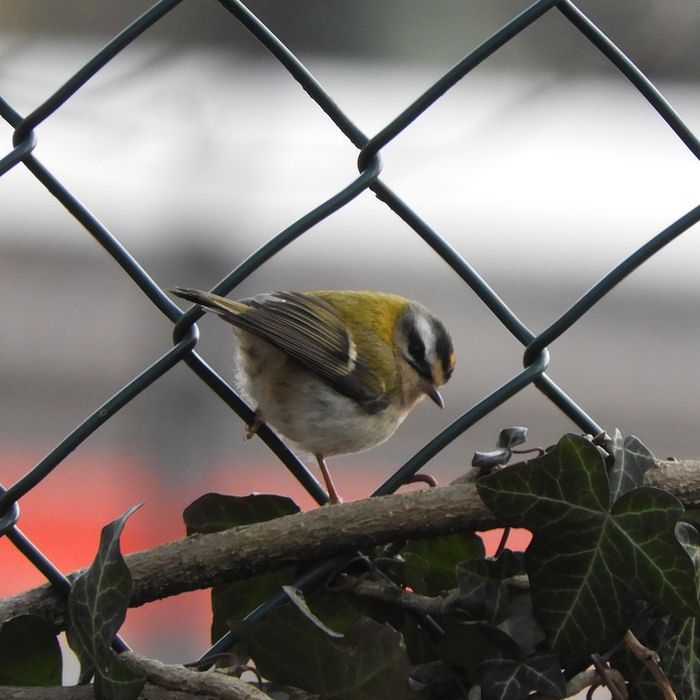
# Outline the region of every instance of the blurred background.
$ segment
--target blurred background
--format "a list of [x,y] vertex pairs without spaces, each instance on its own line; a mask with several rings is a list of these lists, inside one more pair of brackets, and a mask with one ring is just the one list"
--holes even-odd
[[[644,98],[554,9],[461,81],[383,151],[383,180],[470,262],[532,331],[540,332],[620,260],[697,204],[700,165]],[[185,1],[116,58],[37,129],[36,157],[102,221],[164,289],[179,286],[210,288],[258,247],[355,178],[357,152],[286,72],[218,3]],[[0,484],[11,485],[95,409],[169,348],[171,325],[84,230],[21,165],[0,178]],[[87,564],[94,554],[101,526],[135,503],[146,502],[125,528],[124,549],[132,551],[183,535],[180,513],[188,503],[209,490],[243,495],[258,490],[292,495],[305,508],[313,504],[259,440],[244,441],[242,423],[184,366],[175,368],[103,426],[22,502],[21,529],[65,572]],[[239,297],[271,289],[365,288],[389,290],[420,299],[443,319],[453,333],[459,362],[442,413],[426,402],[411,415],[393,440],[367,454],[335,458],[330,465],[346,501],[367,495],[439,431],[521,369],[522,348],[461,281],[404,223],[367,192],[284,250],[232,293]],[[697,225],[651,260],[603,300],[551,348],[550,376],[600,424],[638,435],[658,456],[700,457],[698,422],[700,253]],[[267,2],[251,1],[248,6],[294,51],[364,133],[372,136],[459,60],[529,4],[505,0]],[[36,108],[150,3],[136,0],[4,0],[0,8],[0,94],[23,116]],[[577,3],[649,76],[696,134],[700,133],[700,5],[694,0],[599,0]],[[532,387],[475,425],[426,467],[444,484],[465,471],[475,450],[491,450],[502,426],[527,425],[531,444],[546,446],[576,427]],[[202,592],[130,612],[123,636],[143,653],[169,661],[186,661],[205,651],[208,641],[207,594]],[[213,317],[202,319],[199,351],[226,379],[232,377],[230,329]],[[0,596],[42,583],[40,575],[0,539]],[[3,122],[4,153],[11,150],[12,129]]]

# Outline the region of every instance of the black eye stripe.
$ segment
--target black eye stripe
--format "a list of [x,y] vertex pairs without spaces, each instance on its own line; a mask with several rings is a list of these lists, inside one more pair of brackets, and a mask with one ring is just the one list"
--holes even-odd
[[409,353],[413,360],[420,363],[424,362],[425,358],[425,345],[423,340],[415,329],[412,329],[409,335],[407,347]]

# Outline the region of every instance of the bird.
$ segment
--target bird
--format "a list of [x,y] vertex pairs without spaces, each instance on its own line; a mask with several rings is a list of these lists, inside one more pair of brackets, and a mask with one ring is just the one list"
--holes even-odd
[[369,450],[388,439],[420,400],[426,396],[441,408],[445,407],[439,388],[451,378],[456,363],[452,339],[443,323],[419,302],[394,294],[373,291],[327,290],[305,292],[270,291],[237,301],[201,290],[177,287],[172,293],[215,314],[232,325],[237,342],[236,372],[239,392],[254,406],[254,419],[246,432],[250,439],[264,423],[302,450],[316,458],[331,504],[342,502],[327,466],[326,457]]

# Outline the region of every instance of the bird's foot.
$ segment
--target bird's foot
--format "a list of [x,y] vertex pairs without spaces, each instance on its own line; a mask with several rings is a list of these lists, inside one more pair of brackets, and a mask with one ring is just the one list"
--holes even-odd
[[423,483],[427,484],[431,488],[438,487],[438,482],[436,478],[430,474],[424,473],[417,473],[412,476],[406,480],[405,484],[416,483]]
[[246,427],[245,439],[249,440],[255,436],[264,423],[264,421],[260,415],[256,411],[254,415],[254,419],[252,423]]

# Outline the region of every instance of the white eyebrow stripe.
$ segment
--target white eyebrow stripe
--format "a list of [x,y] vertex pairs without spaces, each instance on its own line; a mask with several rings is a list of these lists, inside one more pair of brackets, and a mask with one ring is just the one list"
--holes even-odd
[[434,349],[436,339],[432,323],[424,315],[420,314],[415,318],[417,332],[423,341],[425,346],[426,352]]

